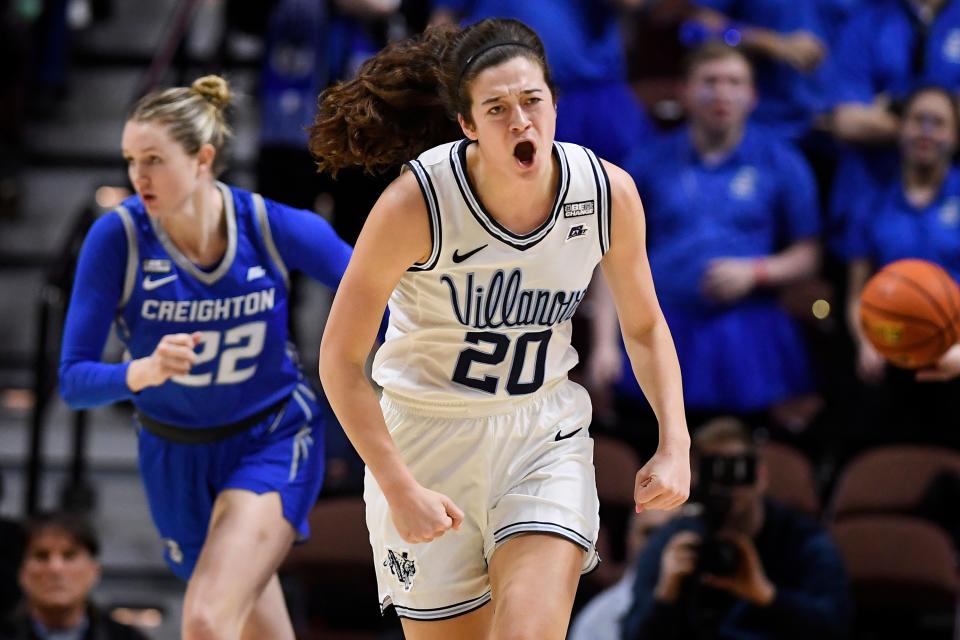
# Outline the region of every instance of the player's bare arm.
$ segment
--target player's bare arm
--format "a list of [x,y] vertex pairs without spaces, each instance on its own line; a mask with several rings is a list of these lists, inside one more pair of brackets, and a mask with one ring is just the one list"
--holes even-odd
[[638,193],[631,177],[618,167],[605,163],[610,180],[612,197],[611,245],[601,264],[616,306],[624,342],[637,380],[651,404],[660,424],[660,442],[657,453],[638,473],[635,494],[638,510],[644,508],[671,509],[685,502],[689,494],[690,478],[689,448],[690,440],[683,409],[681,376],[676,353],[669,330],[657,300],[645,247],[645,225],[643,209]]
[[426,206],[414,176],[406,171],[387,188],[371,212],[360,235],[329,315],[320,352],[320,377],[329,401],[352,443],[375,477],[390,504],[395,525],[402,536],[410,543],[431,540],[450,528],[457,528],[463,515],[448,497],[421,487],[411,475],[386,427],[376,395],[364,369],[390,295],[407,268],[430,253],[431,243]]

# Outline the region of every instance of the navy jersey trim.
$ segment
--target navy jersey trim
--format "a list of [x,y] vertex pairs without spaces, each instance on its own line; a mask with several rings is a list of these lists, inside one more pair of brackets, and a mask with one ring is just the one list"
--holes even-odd
[[518,250],[526,250],[536,245],[549,234],[559,217],[570,186],[570,169],[565,150],[559,143],[554,142],[553,153],[557,158],[560,169],[560,178],[551,214],[540,226],[526,234],[517,234],[503,226],[487,211],[476,194],[468,174],[466,156],[467,148],[472,141],[465,139],[451,146],[450,153],[450,164],[464,202],[471,213],[480,225],[494,238]]
[[116,211],[122,221],[128,245],[127,258],[122,295],[118,305],[118,309],[124,309],[131,296],[135,285],[138,268],[139,252],[138,242],[135,225],[129,211],[125,206],[118,206]]
[[590,162],[597,188],[599,237],[601,254],[605,254],[609,250],[610,246],[611,208],[610,185],[609,178],[603,165],[591,150],[583,148]]
[[405,164],[412,172],[416,178],[429,213],[429,223],[432,249],[430,254],[425,261],[417,263],[408,268],[408,271],[414,271],[418,272],[432,270],[438,262],[441,253],[442,237],[442,227],[439,209],[439,202],[436,192],[429,175],[423,167],[419,160],[411,160]]
[[232,193],[228,186],[218,181],[217,186],[221,192],[224,204],[224,215],[226,219],[227,231],[227,247],[223,258],[218,266],[211,272],[204,271],[183,255],[166,233],[162,227],[152,216],[148,217],[155,233],[164,248],[176,264],[205,285],[213,285],[230,270],[237,251],[238,235],[235,207]]
[[387,607],[393,606],[398,616],[403,618],[434,621],[448,619],[467,614],[487,604],[492,599],[492,594],[489,590],[481,596],[443,607],[421,609],[403,606],[395,603],[388,597],[381,604],[381,612],[385,611]]
[[507,525],[494,532],[494,543],[498,544],[515,535],[527,532],[537,532],[552,533],[568,539],[584,549],[589,550],[593,547],[593,542],[575,530],[565,526],[550,522],[534,521],[523,521]]
[[289,273],[285,263],[281,256],[273,238],[265,203],[264,199],[258,192],[251,194],[256,218],[259,228],[261,237],[271,258],[281,273],[285,284],[289,290]]

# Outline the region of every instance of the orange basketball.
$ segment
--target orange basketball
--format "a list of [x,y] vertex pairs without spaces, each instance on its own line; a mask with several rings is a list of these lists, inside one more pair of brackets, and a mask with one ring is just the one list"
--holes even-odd
[[931,262],[915,259],[907,259],[894,262],[883,268],[868,281],[861,294],[860,303],[860,322],[866,336],[877,350],[890,362],[899,367],[913,369],[931,365],[951,346],[957,342],[960,328],[960,289],[950,275],[941,267]]

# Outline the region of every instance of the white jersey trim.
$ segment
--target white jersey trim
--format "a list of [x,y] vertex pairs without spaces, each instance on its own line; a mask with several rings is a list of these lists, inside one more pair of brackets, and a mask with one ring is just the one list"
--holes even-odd
[[560,179],[551,214],[539,227],[526,234],[518,234],[511,231],[498,222],[484,207],[475,193],[467,171],[466,162],[466,149],[473,142],[467,138],[451,146],[450,153],[450,162],[457,184],[468,209],[481,226],[493,237],[516,249],[525,250],[536,245],[548,235],[558,219],[570,185],[570,170],[565,150],[559,143],[554,142],[553,152],[558,158],[560,170]]

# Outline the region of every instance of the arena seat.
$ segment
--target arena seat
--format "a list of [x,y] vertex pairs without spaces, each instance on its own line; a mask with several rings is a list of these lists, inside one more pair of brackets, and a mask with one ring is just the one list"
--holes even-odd
[[858,628],[871,627],[893,632],[895,626],[911,630],[908,635],[885,635],[876,637],[940,637],[951,630],[958,589],[956,554],[950,539],[942,529],[922,519],[898,515],[863,515],[849,517],[830,526],[830,531],[839,548],[848,573],[857,610]]
[[819,518],[821,506],[817,490],[813,465],[803,453],[791,446],[775,442],[766,442],[760,446],[759,454],[765,465],[768,481],[767,494],[779,502],[814,518]]
[[830,520],[835,521],[858,514],[890,512],[910,513],[917,508],[927,488],[935,477],[944,472],[954,472],[960,474],[960,452],[940,447],[915,445],[890,445],[866,451],[851,461],[841,473],[828,507]]

